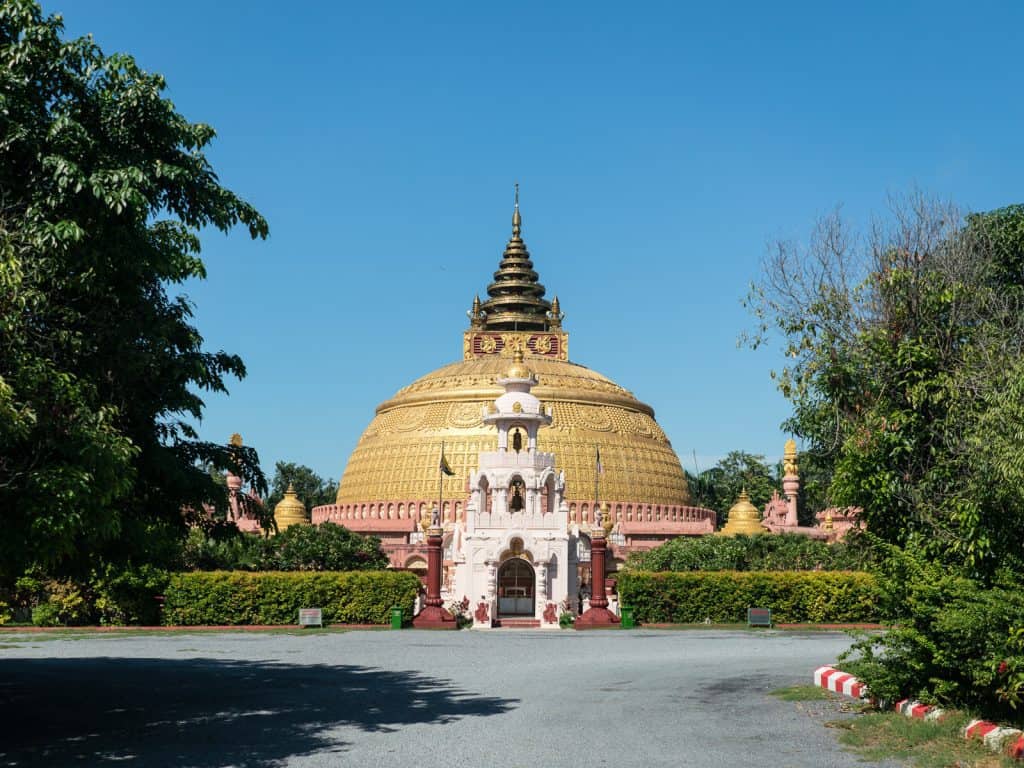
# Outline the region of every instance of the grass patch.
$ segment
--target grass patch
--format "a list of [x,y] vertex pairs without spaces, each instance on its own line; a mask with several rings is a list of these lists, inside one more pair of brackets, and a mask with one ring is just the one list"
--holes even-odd
[[778,689],[770,692],[770,695],[785,701],[795,702],[800,701],[831,700],[838,698],[833,693],[819,686],[807,685],[795,685]]
[[1020,764],[1005,757],[992,753],[981,742],[965,740],[961,734],[969,718],[965,714],[951,713],[938,722],[927,722],[910,718],[894,712],[866,714],[852,719],[829,722],[825,725],[840,730],[839,741],[867,761],[900,760],[918,768],[1009,768]]

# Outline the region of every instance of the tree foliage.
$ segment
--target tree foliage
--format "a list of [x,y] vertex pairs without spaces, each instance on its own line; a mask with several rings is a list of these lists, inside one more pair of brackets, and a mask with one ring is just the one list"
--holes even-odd
[[18,573],[31,561],[64,571],[83,570],[97,559],[164,555],[153,548],[182,534],[181,508],[225,507],[225,497],[204,468],[208,462],[251,479],[258,494],[266,493],[255,452],[202,442],[189,422],[202,414],[202,392],[225,392],[225,378],[244,376],[243,362],[234,354],[204,351],[187,298],[168,295],[168,287],[205,276],[197,233],[208,226],[224,232],[241,223],[253,238],[266,237],[267,224],[254,208],[220,184],[203,151],[215,135],[211,127],[186,120],[163,95],[164,78],[142,71],[129,55],[105,55],[90,37],[64,41],[61,17],[46,17],[33,0],[11,0],[0,5],[0,485],[5,536],[0,540],[0,571]]
[[730,452],[713,467],[696,474],[687,473],[692,504],[715,510],[723,521],[727,519],[728,511],[737,500],[742,490],[747,490],[752,504],[762,509],[778,486],[778,475],[766,464],[764,456],[735,450]]
[[356,533],[336,524],[326,522],[319,525],[294,525],[274,536],[264,537],[238,533],[232,536],[213,537],[198,528],[190,532],[184,548],[180,565],[187,570],[239,570],[262,571],[323,570],[332,571],[370,570],[386,568],[388,564],[387,556],[382,552],[379,538]]
[[861,507],[867,527],[884,542],[922,550],[927,557],[986,580],[1002,565],[1021,569],[1019,543],[1024,527],[1024,507],[1018,489],[1024,485],[1024,462],[1020,457],[1024,408],[1024,317],[1021,304],[1024,285],[1024,208],[1017,206],[964,217],[953,207],[916,195],[892,205],[890,215],[864,234],[853,230],[837,212],[820,221],[807,246],[779,242],[750,298],[761,323],[755,345],[773,331],[783,336],[789,365],[777,374],[781,389],[795,407],[787,428],[805,439],[829,480],[828,494],[832,503]]
[[331,479],[324,480],[309,467],[295,463],[278,461],[275,466],[275,472],[270,484],[270,493],[265,504],[268,510],[273,511],[277,503],[281,501],[289,485],[293,485],[298,498],[306,505],[307,511],[317,506],[335,503],[337,484]]

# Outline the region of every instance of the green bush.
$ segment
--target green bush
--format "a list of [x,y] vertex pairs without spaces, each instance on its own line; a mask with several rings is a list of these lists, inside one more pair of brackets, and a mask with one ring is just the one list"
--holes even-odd
[[630,570],[619,573],[618,588],[622,604],[633,606],[636,620],[649,623],[695,623],[707,620],[717,623],[745,622],[747,607],[770,608],[775,622],[860,622],[875,621],[880,617],[878,607],[879,590],[875,579],[871,574],[859,572],[745,572],[729,571],[656,573]]
[[135,567],[106,564],[100,567],[86,578],[77,580],[49,578],[36,568],[16,580],[11,594],[16,607],[31,612],[32,622],[39,626],[159,624],[159,605],[156,599],[164,590],[168,576],[164,570],[148,565]]
[[1019,709],[1024,701],[1024,595],[1016,579],[1008,578],[990,585],[950,573],[946,567],[916,559],[907,553],[894,554],[895,566],[879,579],[885,604],[900,605],[901,613],[896,626],[881,637],[863,637],[841,659],[842,668],[863,680],[875,696],[891,700],[908,697],[952,707],[966,707],[992,718],[1023,721]]
[[37,626],[56,626],[83,625],[91,623],[91,605],[87,591],[83,586],[68,580],[48,580],[42,584],[43,598],[32,609],[32,622]]
[[342,526],[327,522],[316,525],[295,525],[267,540],[272,552],[263,564],[263,568],[276,570],[329,571],[378,570],[388,567],[388,557],[381,551],[379,538],[355,533]]
[[165,594],[163,623],[167,625],[197,625],[296,624],[299,608],[322,608],[324,623],[351,623],[388,624],[392,605],[402,607],[405,620],[411,621],[415,596],[420,588],[419,579],[411,573],[392,571],[322,572],[267,572],[253,573],[237,572],[200,572],[171,574]]
[[91,589],[93,619],[104,625],[157,625],[160,619],[160,607],[156,598],[163,593],[167,586],[169,575],[166,571],[149,565],[128,568],[108,566],[100,573],[94,573],[89,584]]
[[387,567],[388,560],[381,550],[379,538],[356,533],[336,524],[326,522],[318,525],[295,525],[276,535],[268,537],[238,532],[222,532],[212,535],[198,528],[191,530],[182,549],[181,561],[184,570],[308,571],[337,571],[380,570]]
[[631,555],[627,565],[638,570],[655,571],[787,571],[810,570],[864,570],[872,561],[871,549],[853,532],[848,541],[831,544],[797,534],[766,535],[725,537],[721,536],[680,537],[647,551]]

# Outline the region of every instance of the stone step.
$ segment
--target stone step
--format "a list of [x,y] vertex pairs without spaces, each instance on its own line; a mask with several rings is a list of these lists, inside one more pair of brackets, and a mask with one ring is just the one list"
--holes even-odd
[[517,629],[532,628],[539,628],[541,624],[540,620],[524,618],[505,618],[497,620],[493,625],[497,628]]

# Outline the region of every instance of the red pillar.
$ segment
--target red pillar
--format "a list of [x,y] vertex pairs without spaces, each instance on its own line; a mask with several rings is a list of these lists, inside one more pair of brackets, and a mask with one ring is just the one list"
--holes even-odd
[[442,548],[442,529],[438,527],[431,527],[427,532],[427,595],[424,607],[412,621],[414,628],[443,629],[456,629],[455,619],[443,606],[441,594]]
[[620,623],[620,618],[607,609],[609,602],[605,593],[606,538],[603,530],[594,530],[591,545],[591,596],[589,609],[576,619],[575,625],[577,629],[614,626]]

